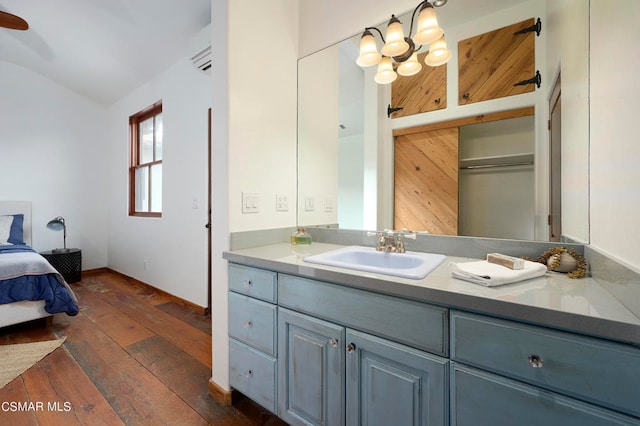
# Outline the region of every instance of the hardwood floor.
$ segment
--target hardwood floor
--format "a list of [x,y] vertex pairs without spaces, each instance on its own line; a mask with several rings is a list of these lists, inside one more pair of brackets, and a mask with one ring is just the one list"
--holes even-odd
[[[201,315],[173,302],[165,295],[140,287],[119,275],[108,272],[86,274],[80,282],[71,285],[78,297],[81,311],[75,318],[58,313],[49,328],[34,323],[0,329],[0,344],[22,343],[45,340],[66,336],[65,344],[0,390],[0,402],[42,402],[46,409],[33,411],[13,411],[0,408],[0,424],[23,425],[161,425],[283,425],[279,419],[246,398],[229,407],[220,406],[208,395],[208,381],[211,376],[211,317]],[[52,411],[49,406],[59,408]]]

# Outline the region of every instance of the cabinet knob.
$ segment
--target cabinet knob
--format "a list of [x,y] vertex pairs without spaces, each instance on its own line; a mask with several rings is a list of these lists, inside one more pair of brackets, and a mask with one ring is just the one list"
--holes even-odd
[[353,343],[349,343],[348,345],[347,343],[346,349],[348,353],[353,353],[356,349],[356,345]]
[[252,285],[252,281],[250,280],[246,280],[244,283],[244,285],[248,287]]
[[244,327],[247,328],[251,327],[252,326],[252,322],[250,321],[245,321],[243,324]]
[[336,339],[331,339],[329,343],[332,348],[336,348],[338,345],[338,340]]
[[528,360],[529,363],[532,368],[542,368],[543,366],[543,360],[537,355],[535,355],[531,354],[533,355],[529,355]]
[[248,378],[252,376],[253,373],[252,370],[247,370],[246,372],[245,370],[244,376]]

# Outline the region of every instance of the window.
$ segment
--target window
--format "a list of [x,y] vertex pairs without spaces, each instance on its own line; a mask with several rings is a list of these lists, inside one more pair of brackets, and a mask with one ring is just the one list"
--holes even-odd
[[161,217],[162,207],[162,177],[163,133],[162,104],[160,101],[130,117],[130,132],[131,162],[129,170],[130,189],[129,210],[129,215],[136,216]]

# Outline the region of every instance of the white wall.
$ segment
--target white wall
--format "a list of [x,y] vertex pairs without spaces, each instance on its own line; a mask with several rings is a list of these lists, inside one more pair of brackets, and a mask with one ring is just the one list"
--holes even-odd
[[610,2],[603,0],[591,0],[590,106],[590,198],[591,244],[594,248],[620,260],[640,272],[640,146],[638,134],[638,113],[640,109],[640,87],[637,76],[640,65],[640,55],[638,55],[640,4],[637,0],[620,0],[612,8]]
[[[211,105],[211,78],[194,68],[189,59],[185,58],[110,107],[106,130],[108,134],[108,171],[109,189],[107,198],[109,209],[108,262],[110,268],[203,307],[207,307],[207,234],[204,226],[207,221],[207,151],[208,109]],[[162,99],[164,132],[163,149],[163,212],[161,218],[129,217],[128,212],[129,116]],[[194,199],[199,207],[194,209]]]
[[106,110],[101,106],[27,69],[5,62],[0,62],[0,164],[0,199],[32,201],[32,212],[33,248],[39,251],[62,247],[63,233],[47,230],[46,223],[60,214],[67,222],[67,247],[77,247],[82,249],[83,269],[93,269],[107,266],[107,215],[104,196],[107,187],[106,146],[107,137],[104,129],[109,126],[105,120]]
[[[212,0],[212,33],[214,61],[212,69],[213,83],[213,189],[213,248],[212,259],[214,285],[212,289],[212,380],[223,389],[229,389],[228,371],[227,296],[228,287],[227,264],[222,258],[222,252],[228,248],[228,233],[236,231],[295,226],[296,175],[297,53],[298,49],[297,0],[276,0],[247,4],[230,0]],[[243,191],[260,194],[260,213],[241,214],[241,195]],[[275,212],[275,197],[277,193],[289,195],[290,210],[286,212]],[[264,49],[256,49],[256,42]]]

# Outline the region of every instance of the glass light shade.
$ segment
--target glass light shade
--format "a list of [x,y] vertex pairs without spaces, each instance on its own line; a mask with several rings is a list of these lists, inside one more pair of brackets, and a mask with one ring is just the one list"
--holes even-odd
[[416,52],[414,52],[409,59],[401,64],[397,69],[397,73],[403,76],[411,76],[417,74],[422,69],[422,65],[419,63]]
[[367,67],[377,65],[380,61],[382,57],[380,53],[377,50],[376,42],[374,36],[370,32],[366,31],[363,35],[360,42],[360,47],[359,56],[356,61],[357,64],[362,67]]
[[397,74],[393,69],[393,64],[390,57],[383,57],[378,66],[377,72],[374,78],[375,82],[379,84],[388,84],[393,82],[397,78]]
[[426,64],[433,67],[438,66],[444,64],[449,61],[452,55],[451,51],[447,47],[446,41],[444,35],[440,39],[430,45],[430,49],[425,61]]
[[404,35],[401,22],[394,17],[393,16],[388,25],[386,35],[386,42],[381,51],[382,55],[390,57],[398,56],[406,52],[410,45],[404,40]]
[[417,26],[417,31],[413,39],[414,43],[417,45],[425,45],[433,43],[443,35],[443,30],[439,27],[436,15],[433,7],[428,7],[424,6],[421,10],[419,14]]

